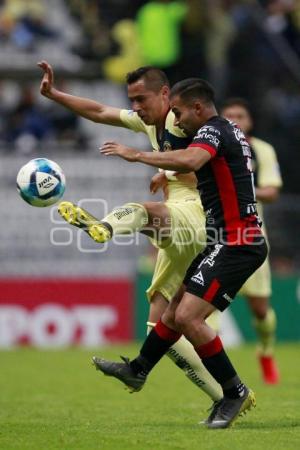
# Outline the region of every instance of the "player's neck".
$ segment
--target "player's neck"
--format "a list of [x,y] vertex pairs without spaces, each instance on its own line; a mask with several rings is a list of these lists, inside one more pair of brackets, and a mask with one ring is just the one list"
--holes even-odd
[[207,108],[206,109],[203,113],[202,118],[203,119],[202,122],[201,126],[203,125],[214,117],[218,116],[218,113],[215,107],[211,107],[211,106]]
[[167,104],[164,110],[161,115],[161,118],[158,120],[157,121],[156,125],[155,123],[157,134],[160,138],[161,137],[164,131],[165,127],[166,118],[170,110],[169,104],[168,106]]

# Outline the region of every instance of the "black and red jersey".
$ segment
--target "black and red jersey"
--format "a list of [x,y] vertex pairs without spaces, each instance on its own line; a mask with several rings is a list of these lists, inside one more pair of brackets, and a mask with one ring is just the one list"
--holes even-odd
[[[251,163],[251,148],[243,133],[237,125],[219,116],[214,116],[199,129],[189,147],[200,147],[210,153],[213,158],[196,172],[198,183],[198,188],[206,215],[206,222],[208,238],[208,244],[218,239],[230,245],[240,245],[245,243],[244,230],[252,229],[253,234],[259,233],[259,221],[257,215],[255,193]],[[251,239],[248,234],[246,240]]]

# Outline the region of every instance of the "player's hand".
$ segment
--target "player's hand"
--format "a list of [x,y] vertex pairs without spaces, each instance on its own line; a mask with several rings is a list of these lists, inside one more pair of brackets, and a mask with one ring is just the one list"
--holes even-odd
[[168,182],[168,180],[166,177],[164,172],[160,172],[162,173],[158,173],[153,176],[150,183],[150,191],[153,195],[154,194],[160,189],[164,189],[166,186]]
[[100,146],[100,153],[105,155],[108,156],[118,156],[127,161],[132,162],[136,162],[137,160],[137,154],[140,153],[136,150],[117,143],[115,142],[105,142],[101,148]]
[[53,70],[50,64],[46,61],[42,61],[36,64],[43,70],[43,77],[40,86],[40,93],[45,96],[47,97],[51,97],[51,92],[53,88],[54,79],[54,75]]

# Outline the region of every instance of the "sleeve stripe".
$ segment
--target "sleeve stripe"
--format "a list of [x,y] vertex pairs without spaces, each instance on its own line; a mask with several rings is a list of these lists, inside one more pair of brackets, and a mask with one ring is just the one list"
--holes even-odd
[[190,147],[197,147],[197,148],[205,150],[209,152],[212,156],[213,157],[215,156],[217,152],[216,151],[213,147],[207,144],[203,143],[193,143],[188,146]]

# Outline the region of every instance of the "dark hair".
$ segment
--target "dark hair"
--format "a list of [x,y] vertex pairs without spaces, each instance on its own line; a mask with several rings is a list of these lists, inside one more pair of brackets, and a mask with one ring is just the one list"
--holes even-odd
[[243,98],[239,97],[230,97],[232,98],[228,98],[221,106],[221,111],[222,111],[227,108],[228,108],[235,106],[243,107],[252,118],[252,114],[250,106],[248,101]]
[[155,67],[151,66],[145,66],[137,69],[131,72],[127,73],[126,77],[126,81],[128,85],[132,84],[142,79],[144,80],[146,87],[156,92],[157,92],[164,86],[170,86],[169,81],[165,73],[161,70]]
[[202,79],[196,78],[190,78],[181,81],[175,84],[172,88],[170,93],[170,97],[177,95],[186,102],[194,101],[200,98],[202,100],[206,103],[214,103],[215,99],[214,89],[208,82]]

